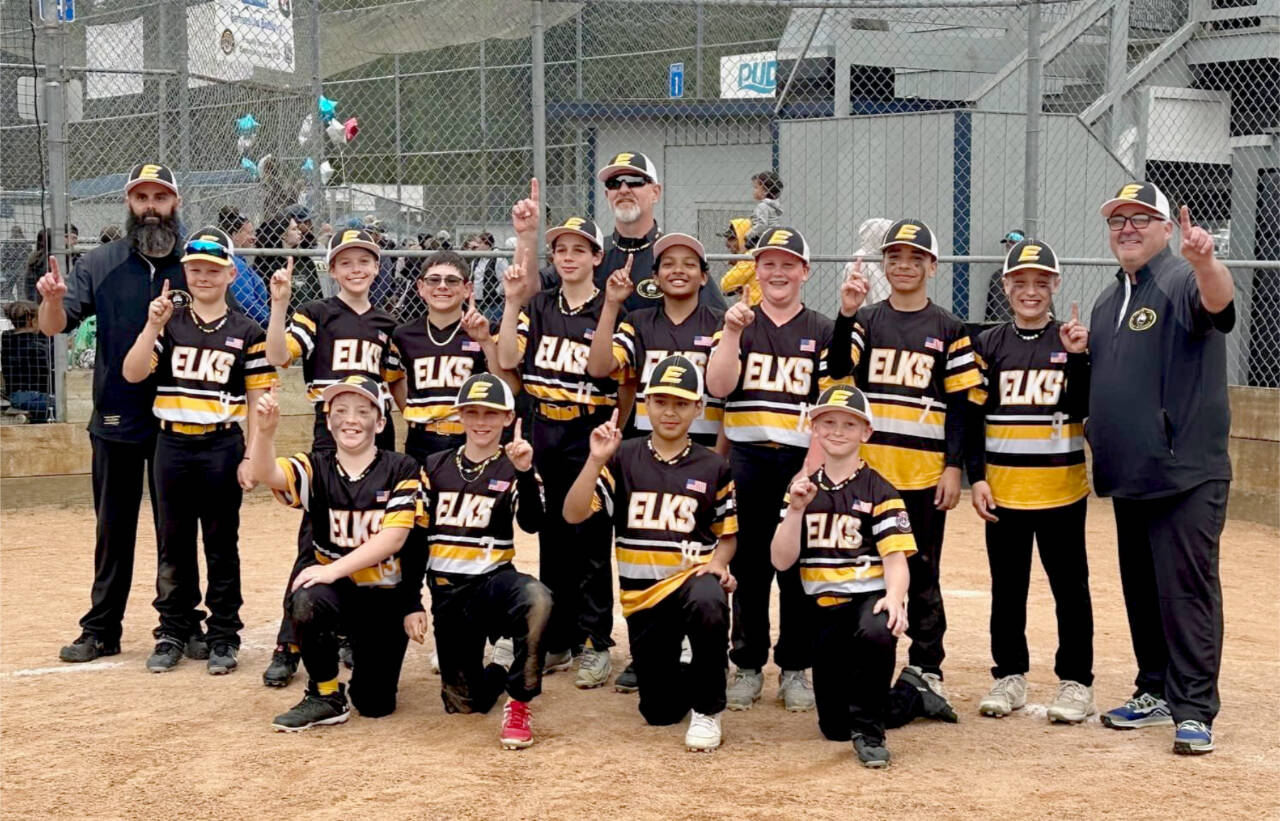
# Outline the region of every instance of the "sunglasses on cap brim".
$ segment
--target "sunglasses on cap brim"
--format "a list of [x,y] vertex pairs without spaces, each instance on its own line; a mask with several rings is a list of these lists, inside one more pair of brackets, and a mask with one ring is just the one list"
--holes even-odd
[[220,244],[206,240],[194,240],[187,243],[184,250],[186,254],[196,254],[215,257],[221,260],[230,260],[231,256],[227,249]]
[[609,178],[604,181],[605,188],[609,190],[619,190],[624,183],[630,188],[639,188],[648,185],[651,181],[646,177],[640,175],[626,174],[620,174]]

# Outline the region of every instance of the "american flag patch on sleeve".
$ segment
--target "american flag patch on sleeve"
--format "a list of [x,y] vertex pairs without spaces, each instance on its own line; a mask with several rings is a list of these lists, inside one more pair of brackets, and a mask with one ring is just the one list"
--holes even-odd
[[473,340],[463,340],[461,345],[462,351],[477,352],[481,350],[481,347],[479,343]]
[[799,346],[799,351],[809,353],[815,352],[816,348],[816,343],[814,339],[801,338]]
[[510,486],[510,482],[506,480],[491,479],[488,484],[488,490],[501,493],[506,491]]
[[376,491],[375,498],[376,502],[381,503],[387,502],[390,496],[390,492],[386,490]]
[[377,336],[380,342],[385,344],[388,340],[388,335],[382,331],[378,331]]
[[873,506],[870,502],[862,500],[855,500],[852,506],[855,511],[862,513],[871,513],[873,509]]
[[714,343],[714,339],[710,336],[695,336],[693,342],[694,345],[700,347],[711,347]]
[[1052,352],[1050,356],[1050,362],[1053,364],[1065,364],[1068,360],[1067,352],[1058,351],[1056,352]]
[[686,490],[696,493],[705,493],[707,489],[707,485],[703,480],[687,479],[686,484]]
[[233,337],[227,337],[225,340],[225,346],[235,349],[243,349],[244,342],[243,338]]
[[584,333],[584,337],[588,340],[593,340],[594,336],[594,329],[587,329]]
[[942,340],[930,336],[925,339],[924,343],[925,347],[940,352],[944,350],[945,346]]

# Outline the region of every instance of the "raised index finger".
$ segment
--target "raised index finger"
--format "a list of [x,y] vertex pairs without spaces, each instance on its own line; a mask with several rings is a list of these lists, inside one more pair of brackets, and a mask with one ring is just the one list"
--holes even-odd
[[613,410],[610,420],[610,424],[616,427],[618,420],[618,416],[619,412],[617,406]]
[[518,416],[514,424],[513,435],[513,441],[522,441],[522,419]]
[[1071,322],[1079,322],[1079,307],[1078,302],[1072,301],[1071,318]]
[[1190,231],[1192,227],[1188,206],[1184,204],[1180,209],[1180,224],[1181,230],[1185,233]]
[[53,275],[55,279],[61,279],[60,268],[57,258],[54,256],[49,256],[48,261],[48,271]]
[[161,296],[167,296],[170,290],[170,282],[167,278],[162,281],[162,289]]
[[535,177],[530,179],[530,189],[529,198],[535,202],[539,201],[539,195],[540,185],[538,179]]

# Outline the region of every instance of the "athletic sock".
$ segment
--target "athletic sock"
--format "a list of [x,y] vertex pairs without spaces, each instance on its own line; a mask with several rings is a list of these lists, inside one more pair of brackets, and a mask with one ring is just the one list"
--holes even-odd
[[324,696],[332,695],[338,692],[339,688],[339,681],[337,677],[328,681],[320,682],[315,683],[319,695]]

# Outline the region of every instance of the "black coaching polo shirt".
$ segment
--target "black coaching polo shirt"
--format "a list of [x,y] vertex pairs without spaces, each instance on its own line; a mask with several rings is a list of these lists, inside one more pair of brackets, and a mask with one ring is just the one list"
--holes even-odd
[[1226,335],[1235,325],[1234,301],[1217,314],[1210,314],[1203,305],[1191,265],[1166,247],[1140,271],[1131,287],[1123,270],[1095,304],[1090,322],[1091,382],[1087,436],[1093,455],[1094,487],[1099,495],[1138,499],[1170,496],[1211,480],[1230,480],[1231,470],[1227,448],[1230,420],[1227,388]]

